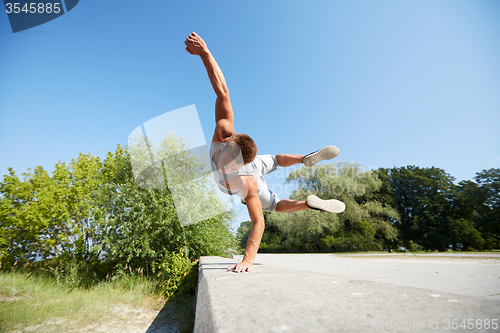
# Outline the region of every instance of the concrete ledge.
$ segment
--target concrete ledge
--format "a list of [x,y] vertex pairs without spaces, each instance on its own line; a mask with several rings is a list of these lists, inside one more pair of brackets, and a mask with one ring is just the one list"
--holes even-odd
[[[448,275],[438,276],[434,271],[428,273],[437,286],[432,289],[404,286],[407,281],[386,283],[374,281],[368,269],[360,264],[360,259],[329,255],[258,255],[251,273],[236,273],[227,271],[228,265],[239,262],[242,258],[230,259],[218,257],[200,257],[198,289],[196,300],[194,332],[309,332],[356,331],[361,332],[382,330],[394,332],[423,331],[449,331],[446,320],[457,319],[459,324],[465,319],[500,320],[500,302],[498,298],[478,297],[444,291],[439,285],[453,284]],[[487,266],[499,274],[491,277],[500,292],[500,265]],[[357,275],[348,270],[349,262]],[[410,280],[410,284],[419,284]],[[413,268],[406,268],[410,273]],[[363,270],[368,274],[363,277]],[[319,265],[313,264],[316,259]],[[474,329],[466,331],[482,331]]]

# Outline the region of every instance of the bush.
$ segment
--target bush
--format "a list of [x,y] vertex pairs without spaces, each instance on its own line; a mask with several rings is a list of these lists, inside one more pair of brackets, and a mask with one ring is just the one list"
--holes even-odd
[[166,255],[164,261],[158,265],[157,270],[158,285],[157,286],[160,292],[166,296],[169,297],[177,293],[194,293],[196,288],[197,270],[197,266],[198,260],[192,261],[187,257],[183,249],[179,249],[177,252],[171,253]]

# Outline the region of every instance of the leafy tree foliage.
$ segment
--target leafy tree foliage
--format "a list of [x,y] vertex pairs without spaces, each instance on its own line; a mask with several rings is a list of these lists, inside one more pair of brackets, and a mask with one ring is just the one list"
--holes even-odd
[[[32,174],[24,174],[24,181],[20,180],[10,167],[9,174],[4,176],[4,180],[0,185],[0,190],[2,194],[0,209],[0,221],[1,225],[2,245],[1,253],[4,264],[13,264],[15,260],[26,261],[33,261],[37,256],[48,257],[55,254],[55,246],[65,240],[63,228],[59,225],[58,220],[64,219],[68,214],[66,209],[52,199],[59,194],[54,191],[55,185],[44,169],[38,166]],[[36,197],[45,198],[42,202]],[[51,233],[55,237],[50,237]]]
[[500,168],[493,168],[488,170],[484,170],[476,174],[475,180],[479,186],[476,192],[475,190],[476,204],[477,216],[476,221],[478,228],[482,233],[486,241],[486,247],[491,248],[500,248]]
[[[268,251],[335,251],[358,250],[373,250],[382,249],[386,243],[397,238],[397,231],[393,224],[398,217],[397,211],[388,205],[374,199],[374,194],[382,185],[382,181],[378,179],[376,171],[367,171],[359,164],[340,162],[334,165],[328,164],[316,166],[312,168],[303,168],[293,171],[287,178],[287,183],[294,182],[299,186],[291,195],[291,199],[298,200],[305,200],[309,194],[313,194],[323,199],[337,199],[343,201],[346,205],[346,211],[341,214],[331,214],[314,210],[309,210],[287,214],[279,213],[272,213],[265,216],[266,222],[266,230],[262,241],[261,252]],[[246,227],[240,228],[239,233],[243,244],[248,231]]]
[[[188,258],[196,258],[202,255],[209,255],[220,254],[228,248],[236,245],[233,237],[229,231],[229,222],[232,217],[230,212],[183,228],[179,222],[172,196],[169,189],[149,190],[138,187],[130,180],[123,182],[110,182],[103,187],[100,193],[102,197],[99,201],[105,204],[100,208],[108,217],[108,227],[105,233],[105,241],[98,246],[99,250],[104,251],[109,258],[119,259],[122,264],[126,263],[136,269],[147,269],[155,273],[158,265],[168,254],[182,250]],[[126,156],[117,156],[117,159],[127,159]]]
[[379,169],[379,174],[384,175],[384,185],[376,196],[389,203],[399,211],[401,218],[396,224],[400,232],[400,241],[410,249],[418,248],[443,251],[450,248],[461,250],[484,250],[498,247],[499,224],[499,192],[500,184],[499,169],[484,170],[476,175],[475,181],[462,181],[457,185],[453,184],[454,178],[441,169],[437,168],[421,168],[413,166],[385,169]]
[[[500,247],[500,169],[484,170],[477,174],[473,181],[464,181],[454,185],[454,178],[440,168],[422,168],[411,166],[389,169],[381,168],[376,171],[365,171],[361,165],[346,163],[338,163],[334,165],[321,165],[314,168],[302,168],[288,175],[287,182],[296,182],[299,188],[291,195],[292,199],[303,200],[311,193],[325,199],[338,199],[346,202],[346,211],[342,214],[333,215],[315,211],[307,211],[285,214],[279,213],[265,214],[266,227],[259,252],[344,251],[348,250],[397,249],[402,245],[411,250],[485,250]],[[238,231],[240,246],[245,247],[251,223],[242,223]]]
[[[56,263],[61,267],[71,266],[93,271],[95,278],[130,273],[148,275],[157,279],[160,287],[165,293],[170,294],[177,290],[194,290],[197,270],[193,269],[200,255],[221,255],[229,248],[238,248],[228,223],[235,216],[230,212],[216,215],[195,224],[181,227],[175,204],[169,188],[147,189],[137,186],[132,170],[129,152],[118,145],[114,154],[109,152],[103,163],[98,157],[82,154],[67,166],[63,163],[58,163],[51,177],[42,167],[38,167],[31,173],[24,174],[24,180],[20,180],[11,168],[0,184],[0,259],[4,267],[9,267],[16,261],[20,263],[32,263],[39,260]],[[181,154],[184,142],[169,135],[162,143],[165,149],[176,152],[176,159],[182,158],[184,170],[187,177],[196,177],[202,168],[197,157],[187,153]],[[202,181],[197,183],[191,182],[189,190],[193,198],[210,201],[197,206],[203,211],[203,205],[218,204],[216,195],[206,190]],[[164,176],[170,171],[163,168]]]
[[394,199],[401,217],[399,225],[399,229],[403,238],[407,240],[411,240],[421,245],[427,250],[438,250],[443,251],[448,248],[449,240],[446,236],[449,232],[449,225],[452,220],[453,184],[453,177],[445,173],[444,170],[437,168],[422,168],[411,166],[398,168],[391,169],[391,174],[390,183],[394,193]]

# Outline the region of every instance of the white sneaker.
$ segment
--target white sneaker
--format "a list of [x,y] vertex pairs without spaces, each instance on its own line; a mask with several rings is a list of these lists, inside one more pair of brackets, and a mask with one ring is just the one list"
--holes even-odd
[[303,163],[306,167],[310,167],[317,163],[318,162],[323,160],[327,160],[335,158],[339,153],[339,149],[337,147],[333,146],[329,146],[321,149],[312,153],[306,155],[303,159]]
[[345,208],[345,204],[341,201],[335,199],[325,200],[321,199],[318,197],[314,195],[309,195],[307,198],[306,203],[309,208],[323,211],[331,213],[340,213],[344,212]]

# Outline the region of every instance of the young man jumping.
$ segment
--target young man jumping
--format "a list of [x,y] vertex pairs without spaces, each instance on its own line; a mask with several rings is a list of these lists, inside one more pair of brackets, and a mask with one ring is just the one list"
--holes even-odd
[[307,201],[299,201],[288,199],[278,199],[275,193],[268,189],[264,176],[276,170],[278,166],[285,167],[303,163],[306,167],[310,167],[322,160],[332,159],[339,154],[338,148],[333,146],[326,147],[307,155],[289,154],[267,155],[257,155],[257,147],[255,143],[248,135],[234,132],[234,116],[226,83],[223,74],[203,39],[193,32],[185,39],[186,51],[193,55],[199,55],[206,69],[213,88],[217,96],[215,106],[215,119],[216,125],[210,149],[210,156],[214,177],[220,190],[226,194],[239,196],[246,205],[252,224],[251,230],[242,262],[228,267],[238,273],[252,270],[253,264],[264,230],[264,219],[262,211],[277,212],[294,212],[310,209],[315,209],[333,213],[342,213],[345,209],[344,203],[338,200],[323,200],[313,195],[308,196]]

